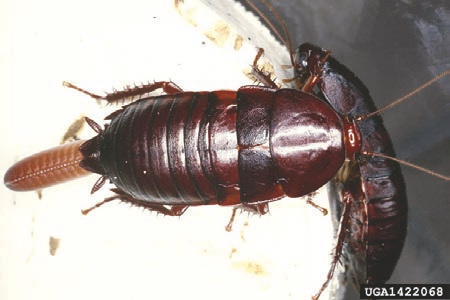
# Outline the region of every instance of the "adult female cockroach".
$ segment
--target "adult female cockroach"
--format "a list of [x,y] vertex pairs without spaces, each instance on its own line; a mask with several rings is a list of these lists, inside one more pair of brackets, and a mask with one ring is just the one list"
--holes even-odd
[[[196,92],[183,92],[171,82],[157,82],[143,87],[111,94],[103,98],[110,102],[161,87],[168,95],[141,99],[126,106],[107,117],[110,123],[103,129],[88,118],[88,124],[99,134],[80,146],[76,143],[71,146],[71,150],[79,148],[80,155],[67,159],[78,161],[81,169],[103,175],[92,191],[97,191],[108,178],[116,185],[116,195],[104,201],[119,199],[169,215],[181,215],[189,205],[244,205],[263,213],[267,211],[267,202],[286,197],[299,197],[313,192],[331,179],[343,164],[345,157],[352,158],[359,148],[359,134],[355,124],[340,116],[320,99],[308,93],[292,89],[277,90],[258,86],[245,86],[236,91]],[[14,190],[31,190],[52,184],[59,179],[60,170],[72,164],[66,160],[65,153],[57,149],[65,157],[52,165],[48,163],[49,151],[19,162],[8,170],[5,176],[5,185]],[[43,162],[38,168],[32,164]],[[102,97],[88,93],[97,99]],[[172,206],[169,210],[164,205]],[[82,90],[67,83],[71,87]]]

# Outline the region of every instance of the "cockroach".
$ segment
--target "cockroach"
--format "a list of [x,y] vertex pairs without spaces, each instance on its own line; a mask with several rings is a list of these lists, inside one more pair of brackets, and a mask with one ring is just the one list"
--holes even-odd
[[[69,83],[64,85],[84,92],[97,99],[104,99],[109,102],[162,88],[167,95],[144,98],[127,105],[105,118],[110,121],[104,129],[88,118],[87,123],[99,134],[80,146],[80,142],[58,147],[53,151],[44,152],[19,162],[5,173],[5,184],[12,190],[32,190],[49,185],[60,179],[60,170],[77,165],[76,174],[84,174],[88,171],[102,175],[91,192],[98,190],[107,179],[116,186],[114,195],[96,206],[117,199],[144,207],[168,215],[181,215],[188,206],[203,205],[242,205],[262,213],[267,212],[267,203],[285,197],[300,197],[315,191],[331,179],[337,172],[347,156],[352,158],[359,148],[358,130],[355,123],[341,117],[323,101],[309,93],[293,89],[275,89],[258,86],[244,86],[236,91],[184,92],[171,82],[157,82],[134,89],[113,93],[103,97],[89,93]],[[69,164],[63,147],[80,154],[73,158],[77,163]],[[48,162],[49,153],[62,153],[63,160],[52,159],[53,164]]]
[[[292,60],[299,89],[278,89],[260,86],[244,86],[235,91],[186,92],[171,82],[156,82],[101,96],[86,91],[70,83],[64,84],[99,100],[115,103],[129,97],[138,97],[161,88],[165,95],[142,98],[117,110],[105,119],[110,122],[103,127],[88,118],[86,122],[98,133],[93,139],[73,143],[40,153],[16,163],[5,173],[4,184],[15,191],[35,190],[91,173],[102,175],[91,191],[96,192],[108,180],[115,184],[114,195],[97,204],[94,208],[113,200],[119,200],[167,215],[181,216],[188,206],[209,205],[240,205],[263,214],[268,210],[268,202],[287,197],[295,198],[310,194],[331,180],[335,180],[342,196],[343,206],[336,250],[327,279],[314,298],[318,298],[329,282],[343,251],[352,270],[355,283],[379,283],[388,280],[400,255],[406,233],[407,204],[404,180],[397,162],[379,155],[395,156],[389,136],[379,116],[363,117],[377,110],[366,87],[351,71],[334,59],[330,52],[309,44],[302,44]],[[272,80],[259,73],[270,84]]]
[[[335,206],[335,213],[341,214],[340,228],[332,267],[328,275],[328,281],[333,276],[334,268],[344,251],[345,262],[351,271],[353,282],[358,289],[361,283],[384,283],[390,278],[402,250],[407,230],[407,204],[406,189],[402,173],[398,162],[384,157],[372,156],[374,152],[392,157],[396,157],[391,141],[380,116],[374,116],[368,119],[357,118],[375,112],[376,108],[367,88],[353,73],[331,56],[330,52],[305,42],[298,48],[294,61],[295,70],[302,90],[311,92],[316,86],[325,100],[341,115],[345,115],[358,120],[358,127],[362,145],[356,158],[346,162],[334,179],[343,205],[343,211],[339,213],[339,206]],[[316,299],[326,286],[327,281],[315,297]]]

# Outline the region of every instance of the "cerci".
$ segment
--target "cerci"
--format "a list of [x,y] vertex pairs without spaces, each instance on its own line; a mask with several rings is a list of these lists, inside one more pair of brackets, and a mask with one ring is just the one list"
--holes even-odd
[[[92,190],[97,191],[107,179],[116,186],[114,195],[95,206],[117,199],[169,215],[181,215],[187,207],[199,205],[240,205],[264,214],[267,210],[267,203],[285,197],[299,197],[310,194],[334,178],[339,178],[339,192],[344,203],[338,242],[328,277],[315,298],[324,290],[331,278],[344,246],[344,240],[348,241],[345,249],[356,283],[375,283],[387,281],[401,252],[406,231],[406,202],[405,187],[398,163],[389,160],[370,157],[358,158],[360,151],[377,152],[394,155],[389,137],[379,116],[356,124],[354,117],[376,110],[364,85],[346,68],[335,60],[329,52],[305,43],[298,50],[293,64],[297,72],[299,89],[280,89],[258,86],[244,86],[236,91],[184,92],[172,82],[157,82],[113,93],[103,97],[85,91],[71,84],[65,84],[95,98],[113,102],[127,97],[141,95],[162,88],[167,94],[141,99],[119,109],[106,118],[110,122],[103,128],[88,118],[88,123],[98,134],[90,140],[62,146],[36,154],[13,165],[5,175],[4,182],[11,190],[34,190],[93,172],[102,175]],[[320,99],[312,92],[316,86],[320,91]]]

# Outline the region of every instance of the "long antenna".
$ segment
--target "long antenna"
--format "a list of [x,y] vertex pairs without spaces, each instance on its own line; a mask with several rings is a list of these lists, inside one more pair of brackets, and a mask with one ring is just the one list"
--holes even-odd
[[357,123],[358,122],[362,120],[367,119],[375,115],[380,114],[385,111],[399,104],[414,95],[426,88],[432,84],[446,76],[450,75],[450,69],[443,72],[427,82],[417,88],[404,96],[396,100],[390,104],[376,111],[363,116],[361,116],[355,119]]
[[450,176],[446,176],[430,170],[422,167],[397,158],[378,153],[362,152],[361,154],[365,156],[376,156],[392,160],[404,165],[408,166],[413,168],[424,172],[447,181],[450,181]]
[[270,21],[255,5],[251,0],[246,0],[247,4],[259,15],[275,34],[282,42],[288,49],[292,66],[294,66],[294,62],[292,54],[292,45],[288,29],[282,17],[270,3],[266,0],[260,0],[273,14],[277,19],[282,27],[286,40],[283,37],[280,33]]
[[[354,121],[358,122],[362,120],[367,119],[373,116],[381,113],[397,105],[411,97],[429,86],[439,80],[446,76],[450,75],[450,69],[449,69],[436,76],[432,79],[410,92],[404,96],[396,100],[390,104],[376,111],[363,116],[357,117]],[[450,182],[450,177],[438,173],[422,167],[400,159],[379,153],[362,152],[361,154],[365,156],[376,156],[392,160],[415,169],[419,170],[431,175],[442,179]]]

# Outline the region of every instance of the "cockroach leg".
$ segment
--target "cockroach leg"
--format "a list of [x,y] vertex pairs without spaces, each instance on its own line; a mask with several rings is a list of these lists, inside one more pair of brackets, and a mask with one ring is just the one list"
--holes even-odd
[[225,228],[227,232],[231,232],[232,231],[232,227],[236,214],[238,207],[234,207],[232,211],[232,214],[228,223],[226,227]]
[[313,198],[317,193],[318,192],[314,192],[309,194],[308,193],[306,203],[310,205],[321,212],[325,217],[328,213],[328,210],[318,205],[312,200]]
[[69,88],[76,90],[89,96],[97,100],[106,100],[109,104],[124,102],[128,99],[134,100],[135,98],[139,98],[152,92],[158,89],[162,89],[164,93],[169,94],[174,94],[179,93],[183,91],[180,87],[173,82],[169,81],[161,81],[150,83],[132,86],[126,86],[123,90],[119,90],[108,93],[104,96],[97,95],[79,87],[71,83],[64,81],[63,85]]
[[87,215],[89,213],[93,210],[100,207],[101,206],[107,203],[117,199],[116,197],[109,197],[91,207],[87,209],[83,209],[81,212],[83,215]]
[[262,203],[258,204],[244,204],[236,206],[233,209],[232,214],[228,223],[226,227],[225,227],[228,232],[232,231],[232,226],[238,209],[244,211],[259,215],[264,215],[269,212],[269,207],[268,203]]
[[269,73],[264,72],[264,70],[258,67],[258,62],[263,55],[264,53],[264,49],[262,48],[258,48],[258,51],[256,55],[252,65],[250,74],[254,77],[256,81],[260,82],[264,86],[276,89],[279,89],[278,85],[277,85],[271,77],[271,74]]
[[254,59],[253,64],[254,67],[258,65],[257,64],[259,60],[262,56],[264,53],[264,49],[262,48],[258,48],[258,51]]
[[144,208],[164,215],[173,216],[180,216],[186,211],[187,207],[186,205],[177,205],[165,206],[161,204],[156,204],[141,200],[137,199],[117,188],[110,189],[116,194],[112,196],[107,198],[102,201],[87,209],[82,210],[82,214],[86,215],[95,209],[107,203],[115,200],[119,200],[123,202],[129,203],[132,205]]
[[260,203],[258,204],[245,204],[239,205],[239,208],[243,210],[243,211],[247,211],[254,214],[260,215],[264,215],[269,212],[269,207],[268,203]]
[[343,194],[343,203],[344,207],[340,222],[336,247],[335,246],[333,257],[327,277],[325,281],[319,291],[311,298],[314,300],[318,300],[321,294],[327,287],[330,281],[332,280],[337,263],[338,263],[342,253],[345,239],[347,231],[347,226],[350,216],[350,210],[353,198],[349,191],[344,191]]

